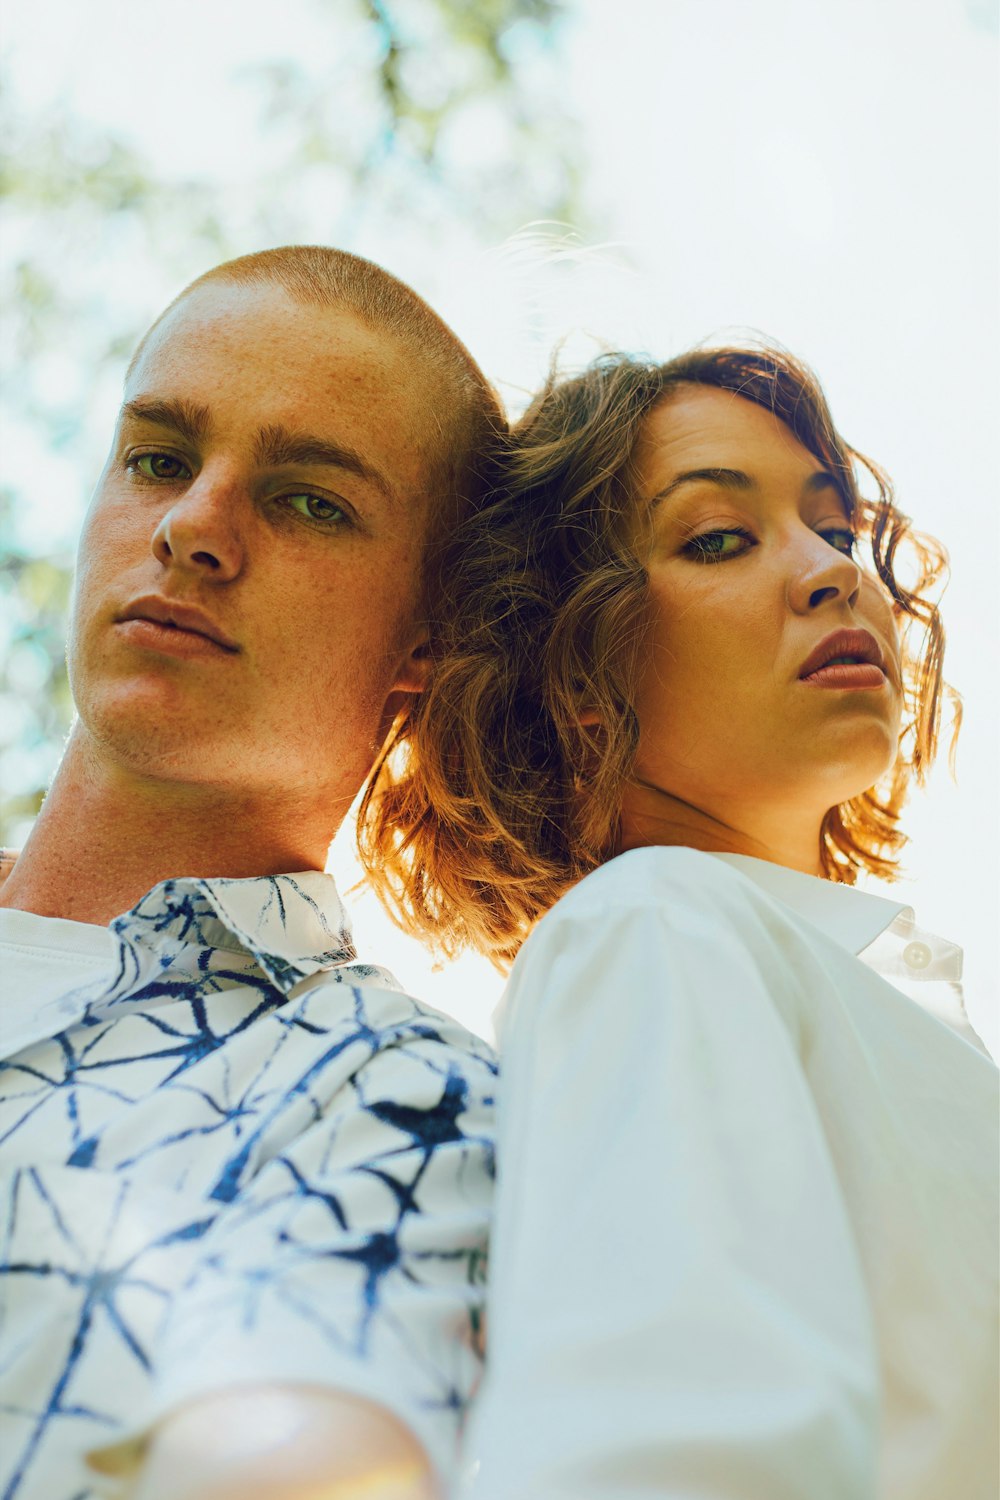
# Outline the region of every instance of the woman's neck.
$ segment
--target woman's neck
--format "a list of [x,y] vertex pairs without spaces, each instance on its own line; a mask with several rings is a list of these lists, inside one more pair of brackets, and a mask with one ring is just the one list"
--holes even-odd
[[822,818],[813,814],[796,816],[789,808],[769,809],[741,802],[738,809],[721,808],[714,812],[687,801],[645,780],[632,778],[623,797],[619,851],[653,845],[684,846],[717,853],[733,853],[751,856],[817,876],[822,875],[820,831]]

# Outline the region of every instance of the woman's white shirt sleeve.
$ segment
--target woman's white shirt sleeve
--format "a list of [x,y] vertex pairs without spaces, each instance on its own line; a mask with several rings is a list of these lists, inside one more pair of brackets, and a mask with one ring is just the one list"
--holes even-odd
[[862,1267],[833,1161],[801,1063],[794,954],[760,914],[735,872],[694,851],[672,850],[667,897],[640,856],[626,856],[577,887],[541,924],[515,965],[502,1035],[504,1064],[497,1227],[492,1258],[488,1374],[468,1436],[475,1500],[694,1500],[863,1500],[877,1493],[879,1405],[878,1359]]

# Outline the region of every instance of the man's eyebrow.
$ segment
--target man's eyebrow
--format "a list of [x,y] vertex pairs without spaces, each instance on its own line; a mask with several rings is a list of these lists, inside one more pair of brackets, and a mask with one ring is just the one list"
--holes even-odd
[[[662,490],[652,497],[650,504],[655,507],[684,484],[694,482],[711,482],[729,490],[744,491],[756,487],[752,476],[743,471],[721,467],[687,470],[678,475]],[[842,493],[842,488],[833,475],[826,471],[816,471],[805,480],[804,492],[812,493],[832,486]]]
[[182,399],[168,399],[152,397],[138,397],[123,404],[121,417],[144,422],[174,430],[194,445],[206,439],[211,427],[211,417],[208,407]]
[[253,454],[255,461],[260,467],[278,467],[294,465],[328,465],[345,470],[373,484],[392,500],[397,498],[396,491],[382,471],[350,446],[309,434],[292,432],[280,424],[273,424],[259,429]]
[[[348,471],[373,484],[392,500],[397,498],[396,492],[386,476],[353,448],[305,433],[294,433],[279,423],[260,428],[254,444],[253,459],[260,467],[278,467],[288,465],[331,465]],[[210,433],[212,424],[210,408],[187,400],[150,397],[138,397],[123,404],[121,418],[145,422],[175,431],[194,445],[202,443]]]

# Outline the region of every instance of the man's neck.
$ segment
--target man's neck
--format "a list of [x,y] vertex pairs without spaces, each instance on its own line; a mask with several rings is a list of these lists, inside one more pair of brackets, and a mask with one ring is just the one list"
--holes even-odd
[[71,742],[28,841],[0,888],[0,905],[102,926],[133,905],[153,886],[171,876],[244,878],[324,867],[329,841],[346,807],[294,806],[288,797],[155,782],[102,763],[77,734]]

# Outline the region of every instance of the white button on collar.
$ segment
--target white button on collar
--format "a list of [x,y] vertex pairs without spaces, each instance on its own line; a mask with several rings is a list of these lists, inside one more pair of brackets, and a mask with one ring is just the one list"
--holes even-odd
[[924,942],[915,941],[906,945],[902,954],[903,960],[907,967],[914,970],[925,970],[932,961],[932,949]]

